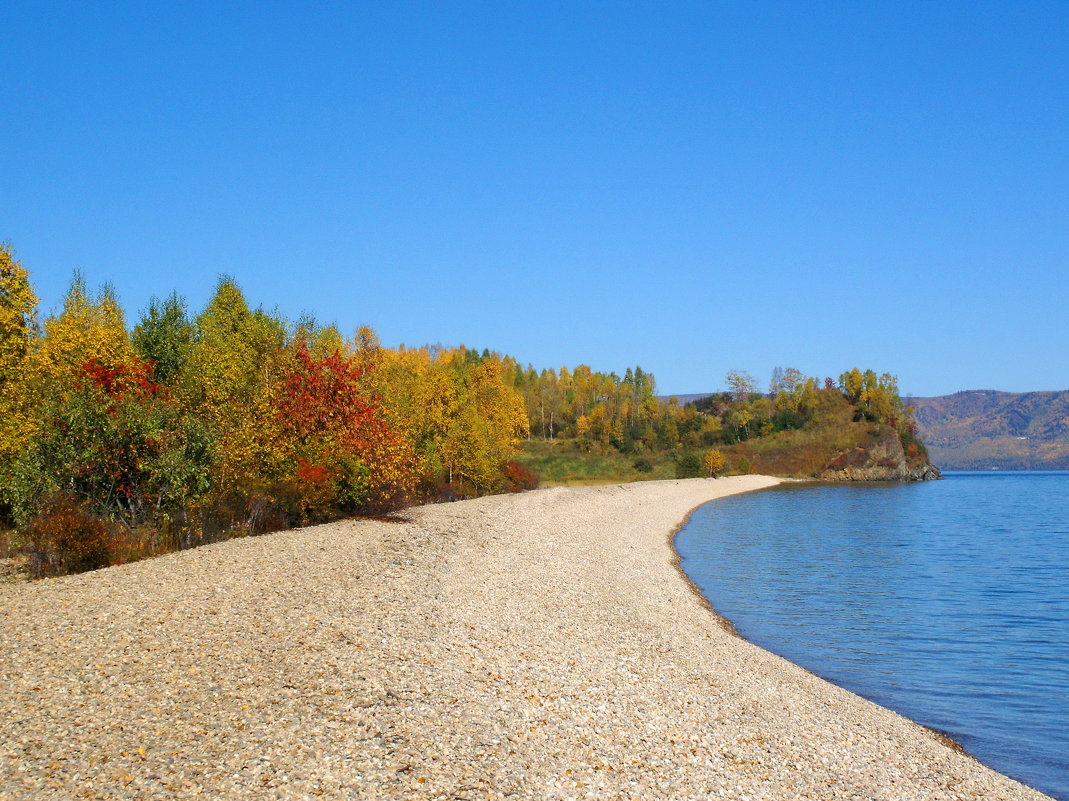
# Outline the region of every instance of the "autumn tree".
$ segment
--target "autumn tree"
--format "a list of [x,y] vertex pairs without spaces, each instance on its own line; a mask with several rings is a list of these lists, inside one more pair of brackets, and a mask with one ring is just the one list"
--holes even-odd
[[744,440],[749,438],[751,433],[750,429],[751,425],[754,421],[754,416],[753,412],[748,405],[742,404],[738,404],[730,409],[726,416],[726,420],[737,440]]
[[538,405],[538,415],[541,433],[543,438],[554,439],[559,431],[562,417],[562,399],[561,384],[556,371],[551,368],[542,371],[539,378]]
[[69,462],[46,456],[43,450],[51,440],[63,440],[65,431],[73,426],[71,403],[87,384],[86,368],[94,364],[106,370],[121,370],[136,359],[128,338],[122,311],[113,289],[106,286],[96,294],[89,292],[81,275],[76,273],[64,298],[62,312],[45,320],[43,336],[39,337],[24,359],[19,388],[4,403],[15,403],[16,407],[1,429],[18,425],[18,433],[5,437],[7,465],[0,483],[0,493],[16,520],[25,520],[43,499],[52,485],[50,476],[66,487],[70,482],[64,466]]
[[448,410],[446,419],[439,421],[442,427],[438,445],[441,461],[450,480],[460,477],[481,492],[492,491],[501,481],[501,469],[515,452],[520,439],[528,435],[528,423],[521,398],[504,382],[501,365],[492,359],[486,359],[469,370],[455,374],[455,404]]
[[61,313],[45,321],[44,334],[33,354],[35,405],[33,441],[14,465],[11,498],[15,519],[26,524],[48,498],[59,493],[76,498],[95,514],[131,529],[145,524],[164,525],[183,516],[190,503],[205,493],[209,485],[212,456],[211,442],[202,424],[183,414],[174,397],[155,380],[153,363],[139,357],[129,341],[122,310],[113,290],[109,286],[94,294],[88,291],[83,278],[76,274],[66,295]]
[[757,384],[755,379],[748,372],[735,369],[728,371],[725,379],[736,402],[744,402],[749,400],[750,396],[757,393]]
[[29,281],[29,274],[13,257],[11,249],[0,243],[0,388],[7,388],[21,381],[31,346],[36,335],[37,300]]
[[82,274],[75,273],[64,299],[61,313],[45,321],[44,335],[35,354],[36,368],[46,378],[69,384],[75,376],[80,375],[85,364],[94,361],[108,368],[116,368],[130,362],[135,356],[127,331],[123,312],[113,288],[107,284],[96,294],[89,293]]
[[34,443],[17,466],[20,493],[16,505],[16,518],[27,522],[42,501],[60,492],[77,498],[94,513],[132,529],[145,524],[164,528],[181,521],[190,504],[207,492],[211,480],[212,452],[210,436],[199,422],[183,414],[173,397],[152,379],[152,364],[133,358],[128,362],[109,367],[94,359],[87,361],[72,382],[46,394],[41,403],[38,431]]
[[517,369],[515,361],[486,350],[433,347],[389,349],[376,345],[376,366],[369,379],[383,399],[388,420],[410,442],[418,458],[421,483],[425,492],[479,493],[497,490],[510,480],[504,473],[505,465],[516,454],[520,439],[530,435],[527,411],[522,395],[515,386]]
[[815,408],[817,387],[816,379],[807,377],[798,369],[791,367],[779,368],[775,383],[776,391],[770,394],[771,400],[770,419],[773,424],[773,430],[795,429],[803,427],[813,414]]
[[320,325],[312,313],[304,312],[296,322],[290,340],[291,345],[303,344],[311,355],[316,358],[328,357],[336,352],[345,352],[348,348],[343,336],[335,325]]
[[355,357],[342,354],[340,350],[321,356],[312,355],[305,340],[296,343],[291,357],[284,366],[281,385],[276,397],[278,426],[287,450],[286,463],[290,476],[295,483],[298,511],[302,522],[325,519],[339,511],[352,512],[367,509],[387,509],[397,505],[414,486],[414,458],[407,442],[389,427],[381,411],[378,398],[366,395],[361,385],[364,369],[357,364]]
[[839,388],[848,399],[855,404],[859,401],[864,388],[865,380],[863,373],[856,367],[841,374],[839,378]]
[[259,309],[250,309],[238,285],[231,278],[223,277],[219,282],[212,298],[195,322],[194,344],[190,358],[191,372],[196,378],[197,393],[209,416],[222,423],[233,404],[250,404],[269,381],[269,370],[275,366],[286,339],[285,322]]
[[702,466],[705,475],[714,478],[718,477],[725,467],[725,458],[719,449],[712,449],[705,452],[702,457]]
[[788,395],[795,393],[799,387],[809,380],[803,372],[793,367],[788,367],[783,369],[780,378],[780,391]]
[[162,301],[153,298],[136,325],[131,338],[134,349],[142,359],[153,364],[153,376],[155,381],[168,385],[175,383],[186,367],[193,349],[195,329],[188,316],[185,300],[175,292]]
[[258,309],[250,309],[240,289],[232,279],[225,277],[220,280],[215,293],[205,309],[194,321],[194,339],[181,391],[217,442],[216,494],[236,499],[261,492],[281,476],[285,453],[278,430],[273,396],[279,381],[286,340],[286,324],[281,318]]
[[30,284],[28,272],[15,260],[9,247],[0,244],[0,520],[9,513],[11,498],[11,479],[15,461],[32,440],[33,423],[30,381],[30,356],[37,332],[37,299]]
[[857,367],[840,375],[839,388],[849,401],[855,405],[859,419],[864,419],[896,426],[908,416],[898,391],[897,378],[889,373],[878,375],[871,369],[862,372]]

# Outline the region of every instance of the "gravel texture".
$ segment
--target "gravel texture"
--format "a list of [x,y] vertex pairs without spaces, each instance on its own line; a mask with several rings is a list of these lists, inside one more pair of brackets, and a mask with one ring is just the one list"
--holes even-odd
[[79,576],[0,587],[0,798],[165,798],[572,799],[1038,799],[1043,797],[941,743],[932,733],[727,633],[675,567],[669,535],[693,508],[718,496],[769,486],[777,480],[751,476],[548,490],[409,509],[403,522],[348,521],[221,544]]

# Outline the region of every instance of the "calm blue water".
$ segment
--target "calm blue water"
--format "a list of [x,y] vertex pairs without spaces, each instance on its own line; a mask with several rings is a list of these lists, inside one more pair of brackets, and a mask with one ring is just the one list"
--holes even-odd
[[684,568],[720,614],[732,621],[744,637],[850,690],[951,735],[982,762],[1062,800],[1069,801],[1069,473],[950,473],[945,481],[903,485],[798,486],[726,498],[699,508],[675,540]]

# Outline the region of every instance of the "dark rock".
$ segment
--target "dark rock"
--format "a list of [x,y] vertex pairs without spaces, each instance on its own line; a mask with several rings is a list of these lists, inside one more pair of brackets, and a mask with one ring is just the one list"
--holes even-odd
[[908,465],[898,432],[888,428],[875,434],[873,440],[868,445],[837,453],[818,477],[823,481],[888,481],[905,482],[941,479],[941,474],[938,468],[927,462],[912,466]]

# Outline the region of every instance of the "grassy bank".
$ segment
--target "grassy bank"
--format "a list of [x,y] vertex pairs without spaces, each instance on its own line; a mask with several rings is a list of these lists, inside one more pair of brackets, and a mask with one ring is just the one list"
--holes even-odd
[[[713,445],[724,457],[723,475],[757,474],[797,478],[812,478],[820,474],[836,454],[870,444],[879,429],[871,423],[850,420],[845,414],[837,414],[804,429],[790,430],[731,444]],[[651,452],[640,455],[623,453],[612,448],[591,447],[574,438],[558,438],[554,440],[533,439],[524,442],[516,460],[539,476],[542,486],[568,486],[615,483],[679,478],[688,475],[679,469],[679,462],[688,451],[684,448]],[[699,454],[710,448],[706,446],[690,452]]]
[[668,453],[658,453],[643,457],[626,455],[614,450],[599,453],[581,451],[573,439],[541,440],[533,439],[523,443],[522,451],[516,460],[540,476],[542,486],[568,486],[594,484],[615,483],[674,478],[676,474],[675,462]]

